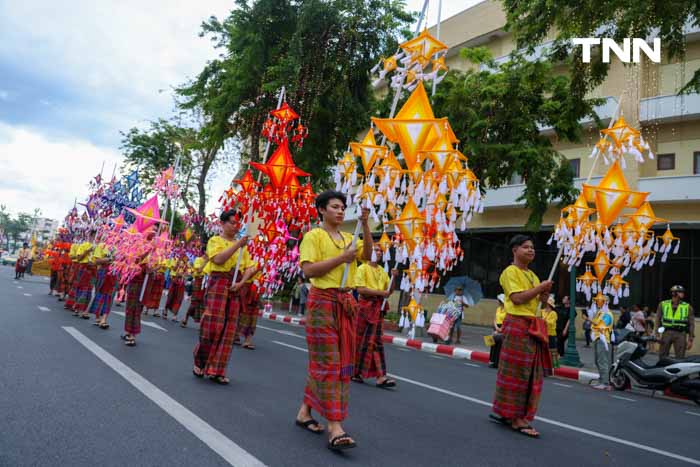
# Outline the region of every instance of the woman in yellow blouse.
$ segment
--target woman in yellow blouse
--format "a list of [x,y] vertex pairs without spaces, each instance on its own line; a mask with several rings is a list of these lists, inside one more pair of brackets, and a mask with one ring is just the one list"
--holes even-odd
[[[304,235],[300,247],[300,265],[305,276],[310,279],[312,285],[307,301],[306,337],[309,359],[307,383],[304,392],[304,398],[296,418],[297,425],[319,435],[325,428],[311,416],[311,409],[317,410],[328,422],[329,439],[328,448],[334,450],[353,449],[356,445],[352,437],[343,431],[341,423],[347,416],[350,377],[353,375],[354,343],[354,326],[357,304],[350,291],[355,285],[358,260],[371,260],[373,242],[368,223],[369,210],[363,209],[359,220],[362,226],[364,242],[358,242],[356,247],[352,245],[352,235],[339,230],[344,219],[346,207],[346,195],[335,191],[326,191],[317,196],[315,203],[322,222],[320,227],[314,229]],[[349,264],[349,273],[343,285],[345,265]]]
[[546,322],[549,342],[548,343],[550,352],[552,359],[552,364],[553,368],[560,368],[559,359],[559,354],[557,348],[557,335],[556,331],[557,313],[555,309],[555,300],[553,295],[550,295],[543,311],[543,317]]
[[490,348],[489,366],[492,368],[497,368],[499,360],[501,347],[503,340],[503,325],[506,315],[504,304],[505,297],[504,294],[497,295],[498,305],[493,325],[494,329],[493,335],[494,345]]
[[509,245],[513,254],[513,263],[504,270],[500,277],[500,283],[504,291],[506,316],[503,325],[504,340],[502,346],[493,405],[492,419],[510,426],[519,433],[532,437],[538,437],[539,433],[529,424],[535,417],[542,388],[544,375],[543,362],[548,360],[543,354],[549,351],[546,345],[528,332],[535,319],[539,302],[546,303],[553,282],[548,280],[541,283],[535,273],[527,268],[535,257],[534,243],[530,237],[525,235],[515,235]]

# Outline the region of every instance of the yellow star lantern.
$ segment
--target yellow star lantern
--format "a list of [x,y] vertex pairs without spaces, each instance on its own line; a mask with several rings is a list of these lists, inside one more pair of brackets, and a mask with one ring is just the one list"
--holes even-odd
[[413,248],[418,238],[422,236],[422,230],[425,223],[425,217],[419,211],[412,198],[409,198],[399,218],[389,222],[389,224],[395,225],[399,230],[405,242],[409,244]]
[[412,323],[413,321],[414,323],[418,314],[422,309],[420,305],[412,298],[407,306],[402,307],[402,310],[410,315]]
[[606,281],[606,286],[603,293],[609,294],[613,296],[613,304],[617,304],[620,298],[624,296],[629,296],[629,284],[623,280],[621,274],[614,274],[610,279]]
[[450,142],[454,143],[458,142],[446,118],[435,118],[422,82],[419,82],[417,87],[398,113],[394,119],[385,119],[372,117],[372,121],[388,140],[399,144],[408,169],[412,170],[418,163],[418,152],[434,146],[446,133]]
[[608,257],[603,251],[599,251],[596,257],[592,263],[591,261],[585,264],[590,265],[598,282],[601,284],[611,266],[611,264]]
[[418,155],[428,159],[432,162],[434,170],[441,174],[447,171],[448,168],[451,167],[453,161],[457,156],[457,151],[453,148],[453,144],[448,137],[447,133],[443,133],[442,137],[437,141],[433,147],[427,150],[418,151]]
[[435,54],[448,49],[447,45],[438,40],[429,33],[427,29],[424,29],[422,33],[416,37],[401,44],[399,47],[415,60],[425,63],[429,62]]
[[252,192],[257,184],[250,170],[246,170],[246,171],[241,179],[234,180],[233,182],[241,186],[242,191],[246,193],[252,193]]
[[610,138],[610,139],[616,150],[621,150],[623,146],[627,144],[631,139],[640,137],[639,131],[629,126],[621,115],[613,126],[607,129],[601,130],[602,134]]
[[355,172],[356,166],[352,153],[346,152],[343,157],[338,163],[338,165],[341,169],[343,175],[348,178]]
[[379,240],[376,242],[383,252],[386,252],[391,247],[392,243],[386,231],[383,231],[383,232]]
[[384,157],[388,149],[384,146],[377,146],[375,139],[374,134],[371,128],[361,143],[351,142],[350,147],[353,155],[360,158],[365,175],[369,174],[378,159]]
[[396,179],[402,171],[402,167],[400,163],[397,159],[393,152],[390,151],[383,160],[381,164],[374,169],[377,175],[383,178],[388,176],[391,184],[393,184]]
[[656,217],[650,203],[645,201],[632,215],[622,216],[625,217],[629,217],[633,222],[636,228],[639,229],[647,230],[652,227],[655,223],[662,222],[665,220]]
[[615,161],[605,175],[598,186],[594,186],[583,184],[583,193],[587,201],[595,203],[599,220],[606,225],[611,225],[626,206],[637,207],[643,203],[649,192],[635,192],[630,190],[619,163]]
[[270,182],[274,188],[280,188],[286,185],[292,176],[309,176],[310,174],[299,169],[295,164],[292,158],[288,145],[288,141],[284,140],[277,148],[268,161],[264,164],[253,162],[250,163],[259,170],[268,176]]

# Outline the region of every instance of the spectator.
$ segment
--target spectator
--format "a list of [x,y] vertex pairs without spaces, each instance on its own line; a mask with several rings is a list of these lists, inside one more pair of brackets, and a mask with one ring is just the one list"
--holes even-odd
[[613,330],[613,315],[605,305],[603,308],[598,310],[595,316],[591,321],[593,334],[595,363],[599,373],[599,384],[593,387],[596,389],[609,391],[611,388],[609,384],[610,368],[612,353],[612,344],[611,337]]
[[292,290],[292,299],[291,303],[295,314],[299,312],[300,306],[300,291],[303,284],[303,279],[300,275],[297,279],[297,283],[294,286]]
[[549,349],[552,359],[552,368],[559,368],[559,356],[557,342],[557,320],[558,314],[554,308],[555,304],[555,300],[553,295],[550,295],[544,307],[543,316],[545,320],[547,327],[549,341],[548,344]]
[[28,256],[27,263],[26,272],[28,272],[30,276],[33,276],[32,269],[33,263],[35,259],[35,253],[32,248],[29,253],[29,258]]
[[489,359],[489,366],[492,368],[497,368],[499,360],[501,347],[503,340],[503,322],[506,316],[504,304],[505,297],[504,294],[499,294],[497,297],[499,304],[496,311],[496,315],[493,324],[494,330],[493,334],[494,344],[491,348]]
[[591,320],[588,314],[587,310],[581,310],[582,316],[584,320],[582,325],[584,332],[586,342],[585,347],[590,347],[592,341],[591,338]]
[[646,318],[639,304],[635,304],[633,307],[633,310],[631,314],[631,322],[635,332],[641,334],[645,333],[646,329]]
[[556,308],[557,314],[556,330],[557,344],[557,349],[560,356],[564,356],[569,327],[570,305],[570,301],[568,296],[564,296],[562,299],[562,305]]
[[15,279],[19,279],[24,277],[24,275],[30,253],[28,248],[28,244],[23,242],[23,247],[19,250],[18,255],[16,262],[15,269]]
[[620,317],[617,322],[616,327],[618,329],[624,329],[631,321],[631,314],[628,308],[626,307],[620,307]]
[[457,286],[453,295],[450,299],[452,301],[457,305],[460,310],[460,314],[455,321],[451,330],[449,340],[451,344],[452,338],[455,331],[457,336],[455,344],[460,344],[461,334],[461,325],[463,317],[464,309],[469,307],[466,297],[464,297],[463,293],[463,289],[461,286]]
[[300,286],[300,315],[304,315],[305,311],[305,307],[307,302],[307,297],[309,292],[309,288],[306,283],[305,284],[302,279],[302,282]]

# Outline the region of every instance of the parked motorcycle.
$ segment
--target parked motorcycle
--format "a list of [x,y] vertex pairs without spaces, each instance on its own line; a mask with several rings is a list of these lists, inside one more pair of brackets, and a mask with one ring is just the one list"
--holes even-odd
[[[611,368],[610,381],[612,386],[617,390],[629,389],[632,385],[646,389],[667,391],[675,395],[691,399],[700,406],[700,356],[693,356],[682,359],[678,359],[667,357],[660,358],[655,364],[651,365],[642,360],[648,351],[647,346],[649,342],[654,342],[658,340],[653,336],[641,336],[637,333],[623,330],[618,337],[619,344],[616,351],[615,360]],[[663,328],[659,328],[659,333],[663,333]]]

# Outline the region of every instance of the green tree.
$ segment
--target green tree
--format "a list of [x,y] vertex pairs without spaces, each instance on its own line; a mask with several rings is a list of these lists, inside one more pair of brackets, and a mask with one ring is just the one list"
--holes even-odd
[[[644,38],[656,34],[661,40],[662,47],[670,59],[684,59],[687,39],[683,29],[688,25],[700,26],[700,2],[696,0],[677,1],[643,0],[630,1],[604,0],[573,2],[566,0],[502,0],[507,16],[507,28],[515,34],[518,46],[532,49],[543,42],[551,31],[556,31],[556,37],[551,53],[552,59],[568,61],[572,78],[571,91],[581,96],[601,83],[607,75],[610,65],[603,63],[601,54],[592,54],[590,64],[584,64],[581,59],[582,47],[572,48],[571,38],[580,37],[605,37],[612,38],[621,43],[624,38]],[[694,90],[700,92],[700,70],[696,70],[694,75],[682,91]]]
[[202,35],[211,36],[215,47],[222,52],[220,58],[211,61],[195,79],[178,90],[184,108],[200,106],[207,122],[205,129],[207,144],[220,145],[229,138],[235,138],[243,142],[244,155],[251,160],[260,160],[261,129],[268,112],[276,105],[276,94],[282,86],[286,86],[288,103],[300,113],[303,122],[309,129],[309,138],[295,157],[298,165],[314,175],[314,180],[327,179],[327,171],[347,145],[366,125],[376,105],[371,87],[369,71],[383,54],[393,52],[404,27],[410,23],[412,16],[405,12],[403,0],[257,0],[252,2],[238,0],[236,9],[223,21],[213,18],[203,24]]
[[571,167],[565,157],[554,149],[550,138],[542,134],[542,128],[552,128],[560,140],[579,141],[582,131],[579,120],[587,116],[598,119],[593,110],[594,100],[582,100],[569,93],[570,80],[566,77],[553,74],[551,64],[545,61],[528,61],[519,56],[513,56],[512,60],[497,66],[486,48],[462,49],[463,57],[483,67],[465,72],[451,71],[439,86],[433,100],[434,114],[447,117],[461,143],[461,151],[469,157],[469,166],[483,183],[481,188],[497,188],[509,183],[514,174],[521,175],[526,186],[520,198],[531,211],[526,226],[530,230],[539,230],[544,212],[551,203],[567,204],[573,201],[576,195]]

